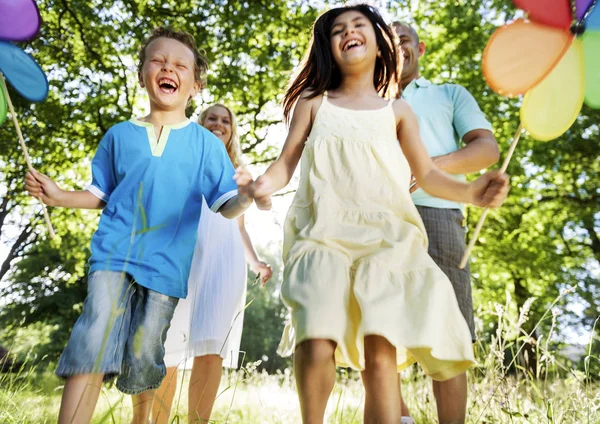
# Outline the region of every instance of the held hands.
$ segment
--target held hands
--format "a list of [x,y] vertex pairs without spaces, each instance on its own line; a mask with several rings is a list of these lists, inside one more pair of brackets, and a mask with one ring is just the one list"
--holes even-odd
[[58,206],[60,197],[63,192],[54,181],[47,176],[32,169],[26,174],[25,181],[25,186],[28,193],[32,196],[40,199],[45,204],[49,206]]
[[489,208],[496,208],[502,205],[508,194],[510,188],[508,175],[499,171],[491,171],[484,174],[470,184],[468,190],[471,199],[470,203],[480,207]]
[[252,272],[256,274],[260,279],[262,288],[264,287],[272,275],[272,271],[270,265],[263,262],[258,262],[251,266]]
[[271,207],[271,200],[270,196],[273,191],[264,176],[259,177],[255,182],[249,172],[243,167],[238,167],[234,176],[234,179],[238,185],[238,194],[242,199],[247,199],[251,203],[253,199],[260,210],[269,210]]

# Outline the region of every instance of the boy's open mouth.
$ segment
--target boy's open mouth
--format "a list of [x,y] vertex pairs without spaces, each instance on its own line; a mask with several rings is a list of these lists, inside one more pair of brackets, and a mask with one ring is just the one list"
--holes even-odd
[[177,82],[176,84],[173,80],[166,78],[161,78],[159,81],[159,86],[162,92],[173,93],[178,89]]

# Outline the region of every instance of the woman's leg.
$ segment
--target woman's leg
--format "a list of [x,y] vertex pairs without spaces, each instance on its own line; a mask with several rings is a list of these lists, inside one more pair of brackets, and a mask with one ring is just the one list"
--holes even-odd
[[336,345],[334,341],[323,339],[315,339],[302,342],[296,347],[294,361],[295,378],[301,407],[303,424],[319,424],[323,423],[325,411],[329,397],[335,383],[336,375],[336,368],[334,356]]
[[364,416],[364,423],[395,424],[401,422],[401,405],[398,379],[395,347],[382,336],[366,336],[364,341],[365,347],[365,370],[361,373],[366,392]]
[[195,357],[194,359],[190,382],[188,397],[189,403],[189,423],[205,423],[209,421],[212,410],[218,391],[222,374],[222,365],[223,359],[218,355],[206,355]]

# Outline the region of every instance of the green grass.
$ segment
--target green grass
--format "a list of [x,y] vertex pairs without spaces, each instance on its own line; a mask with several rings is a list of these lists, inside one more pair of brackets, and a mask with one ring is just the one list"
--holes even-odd
[[[476,378],[475,374],[482,375],[482,370],[475,369],[470,375],[469,423],[600,423],[600,387],[595,383],[586,383],[583,373],[574,371],[570,376],[545,382],[513,377],[497,380],[492,375]],[[218,423],[300,423],[298,402],[291,376],[287,374],[270,375],[258,373],[231,372],[224,376],[219,397],[216,402],[213,420]],[[62,390],[62,382],[50,373],[37,373],[33,372],[3,377],[0,392],[0,423],[52,423],[56,421]],[[332,423],[362,423],[363,390],[357,375],[341,373],[329,403],[327,422]],[[416,369],[403,374],[403,392],[405,399],[418,423],[435,423],[435,405],[429,380]],[[103,390],[94,417],[93,423],[128,423],[131,418],[131,400],[113,387],[106,386]],[[177,416],[172,417],[172,422],[185,422],[186,408],[186,396],[185,392],[175,397]]]
[[[527,321],[527,312],[532,302],[527,302],[517,318],[509,315],[507,306],[494,305],[497,317],[497,330],[490,343],[478,343],[476,347],[477,366],[468,371],[469,387],[468,423],[505,423],[600,424],[600,375],[596,371],[600,360],[592,354],[592,340],[588,347],[585,371],[575,370],[575,364],[560,356],[555,344],[550,343],[554,334],[556,316],[551,313],[552,304],[544,318],[552,322],[547,334],[539,335],[533,350],[525,351],[526,343],[532,339],[522,328]],[[225,372],[212,418],[214,423],[300,423],[299,405],[290,370],[274,375],[257,372],[256,364],[249,364],[240,371]],[[0,423],[56,423],[62,390],[62,381],[48,371],[38,371],[29,357],[17,373],[0,374]],[[361,423],[364,393],[357,373],[341,369],[327,408],[327,423]],[[402,388],[404,399],[417,423],[436,423],[436,409],[430,381],[416,365],[402,374]],[[102,391],[93,422],[117,424],[131,422],[131,399],[107,384]],[[190,375],[187,371],[183,377],[182,391],[176,396],[172,423],[185,423],[187,412],[187,381]],[[533,328],[539,332],[537,323]]]

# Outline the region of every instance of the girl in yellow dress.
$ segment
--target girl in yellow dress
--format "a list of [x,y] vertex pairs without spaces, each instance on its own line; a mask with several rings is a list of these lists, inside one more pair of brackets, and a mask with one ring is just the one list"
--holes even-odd
[[412,172],[422,188],[435,196],[485,207],[498,207],[507,196],[508,176],[491,171],[470,184],[457,181],[435,167],[420,139],[417,120],[410,106],[402,100],[385,101],[399,74],[393,33],[375,9],[366,5],[334,8],[320,16],[315,23],[309,51],[285,95],[284,116],[291,119],[289,133],[280,156],[251,187],[251,194],[262,208],[269,208],[269,196],[288,184],[301,158],[300,183],[285,222],[283,300],[291,310],[293,329],[285,334],[293,342],[295,375],[304,423],[321,423],[336,374],[336,364],[361,370],[366,392],[364,418],[367,423],[400,423],[401,411],[397,372],[416,361],[433,378],[443,380],[458,375],[474,363],[470,331],[460,311],[450,282],[428,255],[426,231],[408,192]]

